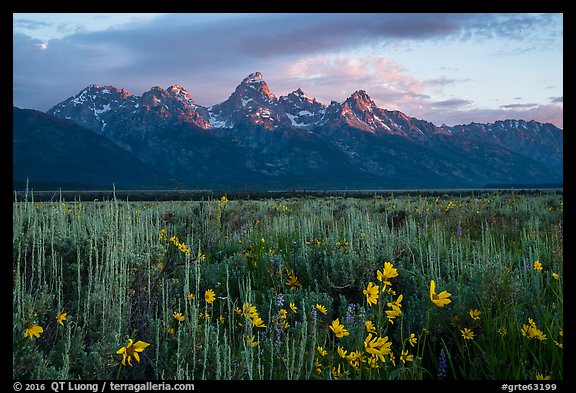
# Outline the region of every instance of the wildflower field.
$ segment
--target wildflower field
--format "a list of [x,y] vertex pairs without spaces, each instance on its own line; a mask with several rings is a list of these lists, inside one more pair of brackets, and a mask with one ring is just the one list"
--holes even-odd
[[497,192],[474,195],[396,195],[365,198],[315,197],[252,200],[236,200],[220,195],[215,200],[148,202],[122,200],[37,202],[30,197],[13,201],[13,379],[127,379],[172,380],[301,379],[516,380],[563,379],[563,275],[562,194],[548,193],[521,194]]

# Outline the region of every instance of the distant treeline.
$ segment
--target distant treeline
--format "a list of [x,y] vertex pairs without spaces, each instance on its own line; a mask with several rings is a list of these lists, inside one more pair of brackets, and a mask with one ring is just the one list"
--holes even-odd
[[225,196],[230,200],[256,200],[274,198],[334,197],[370,198],[375,196],[408,195],[434,196],[441,195],[447,195],[472,196],[486,193],[503,192],[514,192],[518,194],[526,194],[548,192],[563,194],[562,184],[535,184],[533,185],[491,185],[480,188],[442,189],[403,189],[369,190],[360,189],[354,190],[270,190],[266,191],[252,190],[134,190],[96,189],[81,187],[75,190],[64,190],[60,189],[52,190],[37,190],[32,187],[14,187],[13,200],[20,201],[28,200],[41,201],[104,201],[114,199],[136,201],[163,201],[186,200],[213,200]]

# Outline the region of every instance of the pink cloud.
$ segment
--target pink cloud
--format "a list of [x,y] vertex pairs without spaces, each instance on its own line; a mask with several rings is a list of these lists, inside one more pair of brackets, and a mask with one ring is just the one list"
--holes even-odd
[[438,125],[444,123],[449,125],[462,124],[473,122],[493,122],[498,120],[513,119],[533,120],[550,123],[563,128],[563,108],[561,104],[518,104],[502,105],[496,108],[475,108],[469,97],[453,97],[447,100],[434,101],[429,94],[442,95],[445,86],[468,81],[443,78],[431,81],[418,79],[409,74],[403,66],[383,56],[372,55],[355,57],[340,53],[335,55],[321,55],[306,57],[280,67],[276,74],[282,76],[282,80],[273,80],[273,88],[283,90],[283,95],[300,87],[310,96],[325,104],[329,104],[331,100],[342,102],[356,90],[365,90],[379,107],[390,110],[399,110],[409,116],[430,121]]
[[336,55],[321,55],[304,58],[287,65],[278,73],[286,78],[278,84],[291,88],[295,86],[300,87],[310,95],[314,95],[321,102],[328,103],[332,100],[343,101],[355,91],[360,90],[366,90],[379,106],[394,109],[401,104],[406,104],[416,100],[420,100],[428,98],[422,92],[425,83],[407,74],[403,66],[382,56],[362,56],[357,58],[342,54]]
[[467,124],[472,122],[485,123],[491,123],[500,120],[515,119],[528,121],[533,120],[544,123],[550,123],[560,128],[563,128],[563,107],[555,104],[538,105],[525,108],[503,109],[482,109],[460,110],[437,112],[439,111],[426,111],[421,114],[422,118],[439,125],[443,123],[448,125]]

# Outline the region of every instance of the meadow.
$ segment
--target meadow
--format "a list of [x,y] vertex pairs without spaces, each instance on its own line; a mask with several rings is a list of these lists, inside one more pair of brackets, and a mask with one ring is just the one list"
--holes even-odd
[[147,202],[113,199],[102,201],[34,201],[32,195],[13,201],[13,379],[239,380],[250,379],[508,380],[563,380],[563,194],[496,192],[475,195],[375,195],[369,198],[311,197],[235,200],[223,194],[212,200]]

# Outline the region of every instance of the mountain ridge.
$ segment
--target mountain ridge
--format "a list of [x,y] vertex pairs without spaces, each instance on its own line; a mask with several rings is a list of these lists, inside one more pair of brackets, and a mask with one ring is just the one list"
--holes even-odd
[[174,84],[165,89],[155,86],[139,97],[111,85],[101,86],[93,84],[47,111],[50,115],[71,120],[107,138],[164,174],[204,182],[209,179],[226,182],[248,179],[254,184],[282,183],[283,179],[293,179],[296,185],[301,178],[307,184],[323,181],[337,188],[353,182],[362,187],[399,185],[426,186],[477,186],[490,183],[562,182],[562,130],[548,123],[519,120],[449,126],[438,126],[425,120],[413,118],[399,111],[393,111],[378,107],[365,90],[359,89],[342,102],[332,101],[328,106],[307,96],[302,88],[278,97],[271,92],[261,73],[255,72],[245,77],[224,102],[208,107],[202,106],[182,85]]

